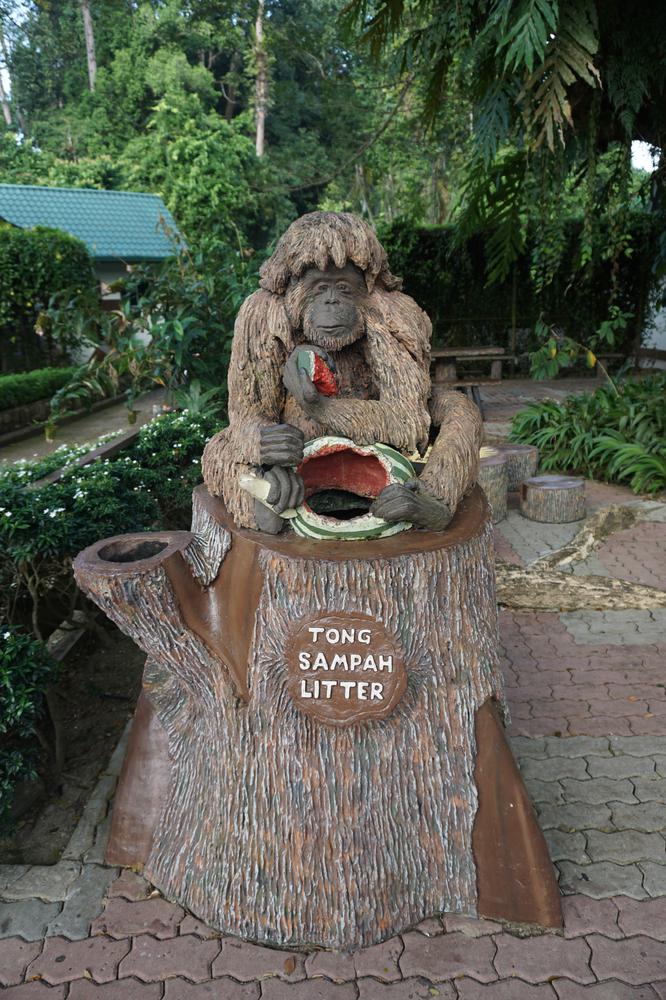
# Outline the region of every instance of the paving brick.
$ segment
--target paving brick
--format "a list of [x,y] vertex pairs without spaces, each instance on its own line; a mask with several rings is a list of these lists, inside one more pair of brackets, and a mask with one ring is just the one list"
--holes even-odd
[[589,778],[586,766],[587,762],[585,758],[552,757],[542,760],[527,758],[521,762],[521,772],[525,778],[548,782],[553,781],[561,781],[566,778],[584,780]]
[[458,932],[470,937],[480,937],[502,932],[503,929],[501,924],[482,918],[476,918],[455,914],[444,916],[444,923],[447,933]]
[[584,834],[577,832],[566,832],[556,829],[546,829],[544,833],[552,861],[567,860],[581,864],[585,864],[590,861],[586,849],[586,839]]
[[116,979],[120,960],[129,952],[130,941],[115,941],[105,937],[88,938],[83,940],[71,941],[61,937],[52,937],[45,940],[43,951],[31,964],[27,971],[27,977],[40,976],[47,982],[54,985],[89,976],[97,983],[106,983]]
[[29,866],[25,865],[0,865],[0,897],[1,899],[3,890],[15,882],[29,870]]
[[654,940],[645,936],[638,936],[618,941],[613,941],[598,935],[591,935],[587,940],[592,950],[591,967],[599,980],[618,978],[633,985],[648,984],[666,978],[666,944]]
[[449,983],[439,983],[435,985],[423,978],[410,978],[387,986],[372,979],[362,979],[358,980],[359,1000],[456,1000],[456,995],[453,985]]
[[514,753],[518,758],[525,756],[526,757],[544,758],[549,755],[546,746],[547,742],[545,738],[532,738],[515,736],[510,739],[510,743]]
[[26,940],[38,940],[44,937],[48,924],[59,912],[61,908],[61,903],[46,903],[37,899],[31,899],[8,903],[0,903],[0,938],[11,937],[21,937]]
[[41,941],[27,942],[20,938],[16,937],[3,940],[0,949],[0,985],[8,986],[20,983],[24,978],[27,967],[40,953],[42,945]]
[[260,983],[248,983],[242,984],[228,978],[217,979],[198,984],[192,984],[181,978],[173,978],[165,982],[164,1000],[257,1000],[260,995]]
[[583,732],[591,736],[612,734],[629,736],[633,733],[632,724],[634,720],[642,720],[641,716],[632,716],[631,719],[620,716],[597,716],[596,717],[571,719],[570,729],[573,734]]
[[108,897],[114,897],[118,896],[131,900],[145,899],[149,895],[152,890],[150,883],[142,876],[128,869],[124,869],[118,878],[110,886],[108,892]]
[[[261,994],[262,1000],[356,1000],[358,995],[355,984],[337,984],[323,980],[309,980],[304,983],[292,984],[273,979],[262,983]],[[386,985],[381,988],[386,989]]]
[[71,984],[68,995],[68,1000],[160,1000],[162,993],[162,985],[158,983],[146,984],[133,979],[127,979],[98,986],[86,980],[77,980]]
[[593,777],[606,777],[616,779],[638,777],[647,777],[655,775],[655,765],[653,759],[645,757],[637,757],[630,755],[619,755],[606,757],[590,756],[588,763],[588,772]]
[[648,802],[631,805],[622,803],[610,803],[613,824],[620,829],[634,829],[646,832],[655,832],[666,830],[666,810],[663,804],[655,802]]
[[651,860],[659,863],[666,864],[666,843],[661,835],[657,833],[645,833],[632,829],[611,833],[606,833],[595,830],[587,831],[587,851],[593,861],[613,861],[623,864],[645,860]]
[[638,901],[625,897],[617,897],[614,901],[619,912],[618,925],[627,937],[640,934],[666,942],[666,897]]
[[353,954],[340,952],[326,951],[319,951],[308,956],[305,962],[305,970],[308,978],[324,977],[336,982],[349,982],[354,980],[356,976],[354,958]]
[[553,984],[559,1000],[655,1000],[656,994],[651,986],[643,986],[633,987],[624,982],[617,980],[609,980],[602,983],[585,987],[564,979],[557,979]]
[[[564,919],[564,934],[565,938],[579,937],[596,932],[612,938],[619,938],[623,936],[622,932],[618,926],[618,909],[613,899],[602,899],[598,900],[584,895],[575,895],[562,897],[562,908]],[[621,899],[628,899],[628,897],[617,897]]]
[[661,864],[657,864],[649,862],[642,862],[638,865],[644,873],[644,880],[643,884],[648,895],[655,897],[666,895],[666,867]]
[[27,872],[3,890],[3,898],[7,900],[15,900],[37,898],[50,902],[56,902],[64,900],[67,896],[74,881],[78,878],[81,868],[79,863],[71,861],[61,861],[54,865],[46,866],[37,866],[29,868]]
[[[560,829],[568,832],[592,828],[601,829],[608,827],[612,830],[611,809],[607,804],[574,803],[556,805],[548,804],[541,804],[538,810],[539,824],[543,830],[554,829]],[[631,810],[639,806],[625,806],[623,808]]]
[[591,804],[601,804],[613,801],[620,801],[634,804],[637,800],[634,794],[634,785],[630,779],[597,778],[585,781],[565,778],[562,782],[562,786],[564,797],[567,802],[587,802]]
[[666,755],[666,736],[642,737],[637,736],[635,737],[611,737],[610,742],[611,748],[617,753],[628,754],[634,756],[644,756],[653,757],[658,754],[662,754]]
[[608,755],[609,749],[609,739],[601,737],[578,736],[562,738],[549,737],[545,740],[547,756],[583,757],[594,755]]
[[[91,923],[102,909],[104,896],[109,885],[116,875],[117,870],[94,865],[84,865],[80,876],[74,883],[59,915],[52,920],[47,930],[48,936],[62,936],[72,939],[81,939],[89,936]],[[116,935],[120,937],[127,935]]]
[[199,937],[208,939],[221,937],[221,933],[215,929],[210,927],[190,914],[186,914],[179,926],[179,932],[181,935],[194,934]]
[[[219,951],[219,942],[202,940],[191,935],[159,940],[147,934],[134,938],[131,952],[120,962],[118,977],[135,976],[143,982],[151,982],[160,981],[171,976],[181,976],[194,982],[200,982],[211,977],[211,963]],[[92,937],[93,942],[101,939]]]
[[600,862],[582,866],[566,860],[557,862],[556,867],[561,871],[560,888],[563,893],[574,893],[587,895],[596,899],[607,898],[622,894],[638,899],[645,899],[649,894],[643,886],[643,873],[637,864],[621,865],[609,862]]
[[433,917],[422,921],[413,928],[415,930],[428,937],[436,936],[444,933],[444,926],[441,919],[438,917]]
[[403,949],[402,938],[396,937],[382,943],[356,952],[354,956],[355,968],[357,977],[363,977],[372,976],[384,982],[392,982],[400,979],[399,959]]
[[544,782],[532,779],[526,779],[525,783],[531,797],[534,802],[554,803],[560,803],[564,801],[564,795],[562,785],[558,782]]
[[504,980],[485,985],[466,978],[455,981],[459,1000],[556,1000],[556,995],[552,986],[547,983],[536,985],[518,979]]
[[174,937],[178,932],[178,925],[186,914],[181,907],[171,903],[160,897],[134,902],[121,898],[114,898],[109,901],[104,911],[93,923],[91,934],[106,934],[116,939],[143,934],[147,934],[160,939]]
[[470,938],[461,933],[446,934],[436,938],[427,938],[413,931],[403,936],[404,950],[399,963],[403,976],[423,976],[437,982],[457,976],[468,975],[482,982],[490,982],[498,977],[491,963],[495,953],[495,945],[491,937]]
[[639,801],[643,802],[650,801],[655,801],[666,805],[666,779],[658,778],[649,779],[649,778],[638,777],[632,780],[635,788],[635,794]]
[[3,1000],[43,1000],[64,1000],[66,987],[65,986],[51,987],[37,981],[7,988],[3,992]]
[[295,982],[305,978],[304,957],[300,954],[284,952],[228,938],[222,940],[220,953],[213,963],[213,976],[227,975],[244,982],[271,977],[279,977],[290,982]]
[[590,949],[583,938],[567,939],[551,934],[525,939],[517,938],[507,934],[497,937],[497,952],[494,964],[500,978],[515,977],[536,984],[554,976],[563,976],[581,983],[589,983],[595,981],[589,967]]

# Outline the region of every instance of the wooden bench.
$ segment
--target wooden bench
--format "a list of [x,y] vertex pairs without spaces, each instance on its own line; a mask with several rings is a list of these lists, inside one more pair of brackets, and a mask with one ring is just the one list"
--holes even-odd
[[483,419],[485,419],[485,411],[481,395],[480,386],[493,386],[501,384],[500,380],[490,379],[481,380],[477,379],[463,380],[446,380],[436,381],[431,382],[433,391],[454,389],[463,393],[469,397],[478,407]]
[[488,346],[464,348],[465,347],[433,348],[431,352],[431,357],[434,364],[434,381],[439,382],[448,381],[452,383],[458,381],[457,361],[482,361],[490,364],[490,380],[500,381],[502,374],[502,363],[506,361],[516,362],[515,356],[506,355],[505,350],[497,346],[490,345]]

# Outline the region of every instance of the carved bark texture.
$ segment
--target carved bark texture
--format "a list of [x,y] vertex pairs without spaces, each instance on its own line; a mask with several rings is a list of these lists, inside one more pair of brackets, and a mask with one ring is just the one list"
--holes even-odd
[[[170,774],[159,816],[136,836],[146,850],[145,872],[167,897],[182,902],[202,919],[225,932],[278,945],[316,945],[343,948],[371,945],[439,911],[477,913],[478,897],[473,831],[477,809],[475,717],[488,698],[501,698],[491,527],[478,489],[461,507],[449,533],[411,533],[359,546],[279,538],[235,530],[220,504],[203,493],[195,494],[196,539],[183,532],[100,543],[78,556],[75,567],[79,584],[127,634],[149,653],[144,688],[167,740]],[[341,728],[324,725],[300,711],[287,692],[285,650],[293,627],[309,615],[332,611],[369,616],[382,623],[403,654],[408,673],[407,690],[390,718]],[[557,923],[556,889],[533,886],[533,869],[522,880],[523,919],[542,919],[533,898],[547,898],[545,922]],[[541,843],[533,816],[522,806],[512,812],[520,827],[507,851],[521,857],[520,837]],[[231,627],[229,614],[251,638],[250,652],[214,633],[220,624]],[[490,898],[488,915],[516,918],[501,887]],[[138,562],[129,562],[132,544],[151,543],[163,549]],[[485,878],[502,886],[502,858],[485,858]],[[226,609],[234,587],[248,617]],[[117,858],[127,862],[128,826]],[[228,553],[214,583],[206,586],[224,553]],[[226,664],[212,647],[227,642]],[[497,814],[490,795],[487,812]]]
[[521,489],[521,513],[528,519],[549,523],[564,523],[583,519],[585,515],[584,479],[553,475],[545,475],[532,478],[523,483]]
[[497,523],[505,518],[507,514],[508,475],[507,464],[504,457],[493,449],[487,449],[491,454],[483,454],[483,449],[479,464],[478,483],[483,488],[491,508],[493,523]]
[[517,444],[503,444],[496,447],[499,453],[505,457],[508,476],[508,487],[510,491],[518,490],[524,481],[536,475],[539,458],[539,450],[536,446]]

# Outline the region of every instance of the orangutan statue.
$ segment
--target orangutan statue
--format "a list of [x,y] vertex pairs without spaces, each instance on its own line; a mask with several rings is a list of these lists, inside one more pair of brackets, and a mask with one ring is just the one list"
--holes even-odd
[[[386,254],[369,224],[349,213],[315,212],[302,216],[289,227],[260,271],[260,288],[243,303],[236,320],[229,373],[229,426],[210,439],[203,456],[203,474],[209,493],[222,497],[237,525],[277,534],[287,523],[280,514],[303,503],[304,485],[298,469],[306,442],[325,435],[337,435],[360,445],[385,444],[416,461],[413,479],[385,486],[373,502],[371,513],[387,522],[410,522],[414,527],[440,531],[448,525],[460,500],[476,483],[483,422],[475,405],[457,391],[438,392],[432,399],[429,374],[431,322],[415,301],[400,291],[401,281],[390,272]],[[299,360],[306,348],[336,377],[336,395],[326,394]],[[246,492],[240,481],[250,472],[261,476],[270,484],[269,507]],[[418,462],[433,441],[424,465]]]

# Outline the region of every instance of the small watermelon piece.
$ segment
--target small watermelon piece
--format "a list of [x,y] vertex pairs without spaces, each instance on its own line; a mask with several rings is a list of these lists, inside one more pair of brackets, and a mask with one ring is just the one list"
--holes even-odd
[[298,365],[299,369],[306,371],[320,394],[329,397],[338,395],[338,387],[335,375],[326,363],[317,353],[311,350],[300,350],[298,356]]

